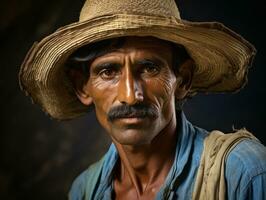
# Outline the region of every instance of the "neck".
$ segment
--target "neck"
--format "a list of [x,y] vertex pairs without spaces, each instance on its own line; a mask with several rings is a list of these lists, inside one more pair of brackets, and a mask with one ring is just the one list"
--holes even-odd
[[154,186],[158,187],[162,185],[169,172],[174,160],[176,142],[177,138],[176,129],[176,121],[173,117],[168,124],[158,135],[150,144],[148,144],[137,146],[122,145],[114,142],[117,148],[121,161],[117,169],[117,179],[120,183],[132,185],[135,189],[139,197],[148,190],[154,190]]

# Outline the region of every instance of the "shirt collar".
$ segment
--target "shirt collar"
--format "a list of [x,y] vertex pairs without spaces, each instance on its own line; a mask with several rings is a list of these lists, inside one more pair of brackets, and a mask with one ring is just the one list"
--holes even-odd
[[177,186],[178,182],[177,182],[184,169],[184,168],[188,162],[190,157],[193,145],[193,142],[195,134],[195,130],[193,126],[186,118],[183,112],[179,112],[178,114],[177,112],[177,130],[178,138],[176,147],[175,158],[173,165],[169,172],[165,182],[158,194],[156,199],[168,199],[171,194],[171,192],[174,192]]

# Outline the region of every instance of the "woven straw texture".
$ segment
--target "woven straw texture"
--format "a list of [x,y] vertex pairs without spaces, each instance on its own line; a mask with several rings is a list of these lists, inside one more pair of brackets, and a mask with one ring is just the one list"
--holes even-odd
[[47,113],[54,118],[60,120],[71,119],[81,115],[88,111],[88,107],[83,106],[77,98],[71,84],[66,75],[64,64],[70,55],[79,48],[85,45],[106,39],[124,36],[151,36],[183,45],[189,54],[195,61],[196,67],[192,83],[192,87],[190,93],[205,92],[235,92],[241,89],[246,82],[248,69],[251,64],[256,51],[252,45],[240,36],[220,23],[214,22],[198,23],[181,20],[177,6],[173,0],[87,0],[85,3],[80,15],[80,21],[63,27],[39,42],[34,44],[28,53],[21,67],[19,78],[21,87],[27,95],[31,96],[33,102],[39,104],[43,109]]

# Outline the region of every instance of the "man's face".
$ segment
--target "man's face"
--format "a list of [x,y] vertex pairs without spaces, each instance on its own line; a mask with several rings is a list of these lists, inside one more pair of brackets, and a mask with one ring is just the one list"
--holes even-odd
[[127,37],[125,44],[121,47],[97,58],[91,63],[90,70],[90,77],[83,88],[83,92],[94,102],[97,117],[100,123],[110,135],[112,139],[121,144],[126,145],[138,145],[151,143],[154,138],[168,125],[172,118],[175,120],[175,93],[177,85],[177,79],[172,69],[172,47],[166,42],[150,37]]

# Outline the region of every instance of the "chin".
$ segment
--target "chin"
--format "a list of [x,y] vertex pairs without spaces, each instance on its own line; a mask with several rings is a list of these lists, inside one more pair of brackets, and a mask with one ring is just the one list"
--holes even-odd
[[128,129],[126,130],[120,131],[112,134],[115,141],[122,145],[130,145],[135,146],[147,144],[150,144],[155,136],[149,133],[154,133],[154,130],[140,130],[132,129]]

